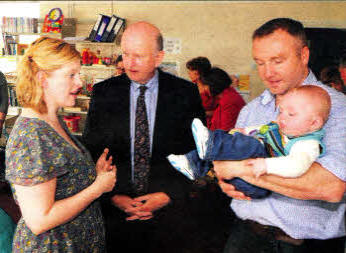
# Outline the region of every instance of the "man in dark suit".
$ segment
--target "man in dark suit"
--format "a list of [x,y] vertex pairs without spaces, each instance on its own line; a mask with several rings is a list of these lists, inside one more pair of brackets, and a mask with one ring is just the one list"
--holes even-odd
[[[126,73],[94,85],[93,92],[83,137],[84,141],[95,161],[104,148],[108,147],[117,167],[117,185],[111,193],[103,197],[103,209],[107,230],[107,240],[109,253],[121,249],[125,252],[135,252],[141,249],[145,249],[149,252],[184,252],[189,240],[189,232],[195,228],[192,217],[190,217],[187,203],[190,183],[168,163],[167,156],[172,153],[184,153],[195,148],[191,131],[191,123],[194,118],[199,118],[205,121],[205,114],[202,106],[197,87],[187,81],[164,72],[158,68],[164,57],[162,36],[157,27],[145,22],[139,22],[131,25],[126,29],[122,37],[121,46],[125,71]],[[150,150],[150,168],[148,178],[148,185],[144,193],[138,194],[134,189],[134,148],[136,108],[136,102],[139,95],[141,86],[146,86],[145,97],[146,109],[149,126]]]

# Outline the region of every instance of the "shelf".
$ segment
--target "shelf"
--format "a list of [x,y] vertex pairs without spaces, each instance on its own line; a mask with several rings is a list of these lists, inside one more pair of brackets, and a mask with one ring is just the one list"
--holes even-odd
[[90,100],[91,98],[89,96],[81,95],[77,95],[77,99],[79,99]]
[[87,114],[87,111],[82,111],[77,109],[75,110],[72,108],[67,109],[61,108],[63,109],[59,110],[60,115],[62,113],[66,114],[65,113],[71,114],[69,113],[80,114]]
[[60,33],[36,33],[32,32],[18,33],[11,33],[5,32],[6,34],[15,36],[19,36],[23,35],[26,36],[30,35],[28,36],[34,35],[43,36],[47,36],[57,38],[61,38],[62,36],[62,34]]
[[9,106],[8,109],[7,115],[12,116],[10,115],[14,116],[19,115],[22,108],[23,107],[15,106]]
[[[7,115],[12,117],[13,116],[19,115],[20,111],[21,111],[22,107],[18,106],[9,106]],[[69,113],[82,114],[86,114],[89,112],[85,111],[83,111],[76,109],[78,110],[73,110],[73,108],[69,109],[63,109],[59,110],[59,114],[64,113]]]
[[61,112],[63,113],[67,113],[82,114],[86,114],[89,112],[85,111],[75,111],[71,110],[65,111],[65,110]]
[[113,65],[107,65],[96,64],[88,66],[83,65],[82,68],[83,69],[92,69],[107,70],[113,70],[113,71],[117,68]]
[[70,131],[71,134],[77,136],[82,136],[82,132],[74,132]]
[[6,116],[5,120],[9,120],[14,118],[18,116],[19,115],[6,115]]
[[91,45],[108,46],[119,46],[114,42],[99,42],[83,41],[76,41],[75,44],[80,44],[78,45],[82,44]]
[[18,55],[0,55],[0,59],[14,59],[15,60],[17,56]]

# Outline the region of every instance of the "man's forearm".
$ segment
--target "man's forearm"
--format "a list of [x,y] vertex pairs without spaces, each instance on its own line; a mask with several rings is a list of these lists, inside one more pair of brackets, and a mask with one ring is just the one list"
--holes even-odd
[[250,183],[292,198],[310,200],[321,200],[331,202],[339,202],[342,198],[344,194],[346,186],[346,183],[321,166],[321,165],[315,162],[303,176],[296,178],[285,178],[273,175],[266,175],[262,176],[257,179],[251,175],[242,176],[241,178]]
[[267,189],[292,198],[310,200],[321,200],[331,202],[339,202],[343,197],[346,187],[346,183],[337,177],[317,163],[315,162],[303,176],[296,178],[285,178],[273,175],[264,175],[257,178],[254,175],[250,166],[246,166],[247,160],[242,161],[220,161],[214,162],[214,169],[219,177],[222,179],[231,179],[234,177],[239,177],[251,184]]

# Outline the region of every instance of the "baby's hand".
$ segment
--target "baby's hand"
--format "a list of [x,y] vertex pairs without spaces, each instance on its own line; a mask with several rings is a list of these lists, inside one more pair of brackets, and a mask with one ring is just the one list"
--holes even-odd
[[251,166],[254,174],[256,178],[264,174],[266,174],[267,170],[266,163],[264,158],[258,158],[254,159],[250,159],[247,163],[247,165]]

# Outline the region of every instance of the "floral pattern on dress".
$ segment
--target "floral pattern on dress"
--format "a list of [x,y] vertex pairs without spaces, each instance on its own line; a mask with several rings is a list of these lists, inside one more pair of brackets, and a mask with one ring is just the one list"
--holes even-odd
[[[16,122],[11,132],[6,148],[6,178],[11,184],[15,199],[16,196],[13,184],[28,186],[39,184],[57,177],[56,193],[55,198],[59,200],[67,198],[76,194],[91,185],[96,177],[95,165],[89,153],[85,148],[74,136],[70,135],[65,124],[62,122],[65,130],[76,144],[80,150],[76,149],[62,137],[46,122],[36,118],[19,117]],[[47,231],[39,235],[34,235],[26,225],[22,217],[18,223],[13,243],[13,252],[35,252],[39,253],[46,252],[105,252],[105,233],[103,219],[98,201],[95,201],[90,205],[71,221]]]

